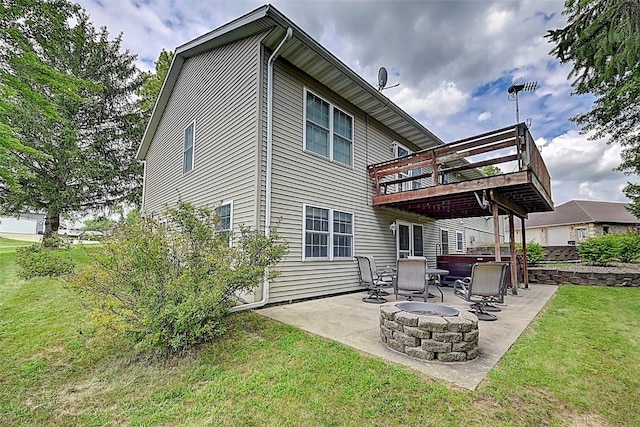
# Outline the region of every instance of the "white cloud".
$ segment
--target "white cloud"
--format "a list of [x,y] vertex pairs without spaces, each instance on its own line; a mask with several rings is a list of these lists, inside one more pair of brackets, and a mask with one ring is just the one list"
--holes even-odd
[[492,118],[492,113],[487,111],[484,112],[480,113],[477,117],[477,121],[482,122],[484,122]]
[[409,113],[413,115],[425,115],[430,118],[438,119],[446,116],[450,116],[464,110],[469,95],[462,92],[458,89],[455,83],[443,81],[440,86],[429,93],[425,96],[421,96],[410,88],[403,87],[398,93],[391,96],[391,99]]

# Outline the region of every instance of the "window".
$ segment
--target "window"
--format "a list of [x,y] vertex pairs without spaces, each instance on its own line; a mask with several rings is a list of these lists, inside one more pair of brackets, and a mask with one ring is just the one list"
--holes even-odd
[[[421,184],[419,179],[416,180],[404,182],[399,185],[398,191],[404,191],[413,190],[421,188]],[[394,141],[394,154],[396,158],[407,156],[414,153],[412,151],[400,144]],[[411,176],[420,176],[423,171],[419,168],[411,170],[397,173],[399,179],[407,178]]]
[[304,254],[303,259],[312,258],[332,259],[337,258],[351,258],[353,253],[353,214],[330,209],[308,206],[304,206]]
[[397,219],[396,224],[396,238],[397,258],[406,258],[410,256],[424,256],[423,229],[422,225],[406,223]]
[[318,154],[337,162],[352,166],[353,148],[353,118],[314,94],[305,90],[305,106],[304,110],[305,118],[304,141],[304,149]]
[[216,226],[216,231],[223,235],[227,235],[229,242],[230,247],[232,243],[232,230],[233,226],[232,217],[233,206],[232,202],[225,202],[217,208],[217,213],[219,216],[219,220]]
[[193,122],[185,128],[184,133],[183,165],[183,173],[185,174],[191,171],[194,167],[194,156],[195,134],[195,122]]
[[463,233],[461,232],[456,232],[456,247],[457,251],[462,251],[464,250],[463,245],[464,240]]
[[445,255],[449,254],[449,234],[448,230],[442,229],[441,230],[441,255]]
[[576,241],[579,242],[580,242],[586,239],[587,237],[587,229],[585,228],[576,228]]
[[217,225],[217,230],[223,232],[232,232],[232,202],[227,202],[218,207],[217,212],[219,216],[219,221]]

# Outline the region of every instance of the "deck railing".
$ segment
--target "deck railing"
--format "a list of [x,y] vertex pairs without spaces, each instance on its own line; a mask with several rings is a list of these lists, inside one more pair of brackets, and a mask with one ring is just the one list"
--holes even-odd
[[[451,184],[471,179],[476,179],[484,175],[477,172],[479,168],[516,161],[517,172],[529,170],[533,172],[545,191],[550,195],[550,177],[541,155],[525,123],[503,128],[448,144],[424,150],[399,158],[368,166],[370,176],[375,181],[376,195],[386,194],[393,192],[409,191],[432,186]],[[483,160],[471,161],[467,159],[479,155]]]

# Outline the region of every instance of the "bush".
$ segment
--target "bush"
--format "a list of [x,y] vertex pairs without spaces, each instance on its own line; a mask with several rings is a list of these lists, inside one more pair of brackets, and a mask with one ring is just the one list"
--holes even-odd
[[69,255],[69,248],[46,248],[42,243],[36,243],[30,246],[18,248],[16,261],[19,267],[18,276],[24,279],[29,279],[34,277],[57,276],[72,273],[75,266]]
[[[535,265],[539,263],[544,257],[546,252],[543,246],[536,242],[532,241],[527,244],[527,265]],[[518,243],[516,244],[518,252],[522,253],[522,244]]]
[[640,257],[640,234],[634,232],[630,232],[624,234],[616,235],[619,241],[618,243],[619,253],[618,257],[621,262],[629,263],[638,261]]
[[[274,228],[269,237],[243,227],[239,236],[235,236],[235,246],[229,247],[229,233],[216,233],[217,218],[211,210],[180,202],[177,208],[168,210],[166,216],[168,225],[162,227],[156,219],[142,217],[135,212],[105,240],[102,247],[96,249],[95,261],[86,270],[72,278],[72,285],[83,295],[85,303],[91,308],[94,319],[99,327],[118,332],[132,339],[136,347],[160,356],[183,353],[195,345],[211,340],[224,332],[225,319],[238,291],[251,292],[263,279],[265,268],[274,266],[286,253],[286,245],[278,242],[279,237]],[[269,280],[278,275],[275,270],[269,269]]]
[[603,236],[590,238],[581,242],[578,247],[578,252],[581,259],[596,265],[606,266],[616,261],[625,262],[636,262],[640,257],[640,234],[633,232],[622,234],[608,234]]
[[612,234],[602,236],[589,238],[579,243],[578,248],[579,257],[584,261],[600,266],[608,266],[613,262],[618,260],[620,252],[618,238]]

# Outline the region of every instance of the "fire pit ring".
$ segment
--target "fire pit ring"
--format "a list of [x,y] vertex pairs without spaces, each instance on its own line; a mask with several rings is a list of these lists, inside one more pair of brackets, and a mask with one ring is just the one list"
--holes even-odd
[[421,315],[427,315],[449,317],[457,316],[460,314],[458,310],[452,307],[437,304],[412,301],[405,301],[394,304],[403,311]]
[[389,302],[380,306],[380,339],[388,348],[414,358],[424,360],[435,360],[443,362],[462,362],[472,360],[479,356],[479,340],[478,319],[474,314],[467,312],[460,313],[457,309],[443,305],[411,301],[404,301],[395,303]]

